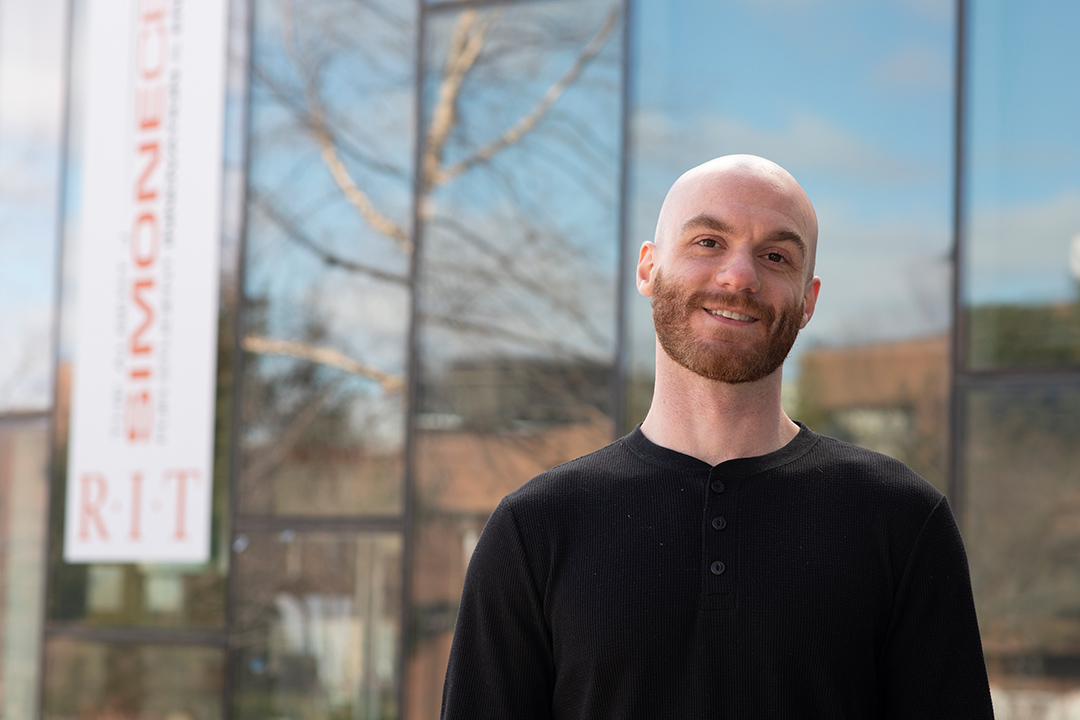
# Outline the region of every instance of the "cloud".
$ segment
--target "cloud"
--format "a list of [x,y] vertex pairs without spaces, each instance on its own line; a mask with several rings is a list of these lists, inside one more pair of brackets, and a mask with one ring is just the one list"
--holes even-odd
[[886,58],[871,71],[871,79],[888,90],[907,92],[932,91],[938,92],[949,89],[952,85],[954,70],[952,62],[942,48],[920,45],[907,45]]
[[949,2],[942,0],[901,0],[901,5],[913,14],[941,24],[952,24],[956,16],[956,9],[955,2]]
[[[644,109],[634,118],[634,144],[642,150],[642,160],[652,166],[688,168],[702,161],[703,156],[740,152],[755,154],[770,158],[796,173],[802,168],[812,169],[815,175],[839,177],[848,180],[870,180],[879,184],[902,184],[932,176],[933,169],[907,157],[891,153],[869,142],[858,135],[819,116],[803,112],[793,113],[785,124],[775,129],[750,124],[726,115],[697,114],[683,123],[677,123],[666,113],[657,109]],[[687,137],[695,139],[691,144],[685,141]]]
[[1070,258],[1073,239],[1080,231],[1080,188],[1073,187],[1041,201],[979,207],[974,208],[967,229],[966,254],[969,280],[965,295],[975,302],[1044,302],[1071,299],[1075,292],[1075,283],[1070,274]]
[[0,411],[37,410],[46,408],[49,403],[53,364],[51,332],[52,322],[52,307],[50,303],[41,303],[34,306],[11,307],[5,304],[0,306],[0,327],[4,328],[5,343],[0,346]]
[[823,204],[818,209],[822,227],[816,271],[823,283],[817,314],[805,333],[808,342],[862,342],[919,336],[941,331],[948,326],[951,310],[951,231],[947,222],[924,218],[889,218],[874,222],[860,222],[845,208]]
[[755,10],[765,10],[784,13],[798,13],[803,14],[814,11],[818,11],[829,5],[834,4],[833,0],[743,0],[743,4]]
[[51,140],[60,127],[63,104],[63,84],[66,34],[65,3],[58,0],[38,0],[34,2],[6,3],[0,29],[0,127],[5,137],[17,136],[27,142],[40,142],[41,137]]

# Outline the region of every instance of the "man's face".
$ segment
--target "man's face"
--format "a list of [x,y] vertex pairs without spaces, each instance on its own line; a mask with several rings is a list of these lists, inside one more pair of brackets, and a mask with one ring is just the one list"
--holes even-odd
[[[695,373],[711,380],[732,384],[752,382],[770,375],[780,367],[786,358],[799,332],[804,306],[801,297],[775,309],[752,296],[716,291],[698,290],[668,282],[659,271],[653,280],[652,297],[653,317],[657,338],[665,352],[679,364]],[[691,325],[691,318],[702,306],[736,310],[743,315],[756,318],[765,330],[741,343],[730,340],[726,343],[720,331],[713,337],[697,337]]]
[[661,347],[672,360],[704,378],[731,384],[755,382],[779,370],[798,333],[812,316],[820,282],[812,273],[817,231],[813,210],[801,189],[789,175],[758,162],[745,163],[736,158],[734,162],[724,159],[687,174],[672,187],[661,214],[656,243],[645,243],[638,267],[639,291],[652,298],[655,330]]

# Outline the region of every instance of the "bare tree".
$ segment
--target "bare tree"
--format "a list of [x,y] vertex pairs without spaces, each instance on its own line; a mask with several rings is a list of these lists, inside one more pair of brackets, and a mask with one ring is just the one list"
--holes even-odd
[[[462,219],[465,214],[439,204],[439,193],[481,166],[512,202],[502,208],[506,219],[549,255],[573,256],[577,251],[557,229],[552,229],[521,194],[520,178],[495,165],[512,148],[540,158],[558,144],[581,158],[582,164],[561,169],[588,192],[603,194],[595,178],[611,171],[614,160],[596,139],[602,133],[569,109],[560,112],[559,102],[601,53],[620,21],[618,4],[607,11],[595,27],[587,29],[548,18],[510,18],[505,10],[466,9],[456,16],[436,65],[439,69],[422,133],[418,216],[427,234],[440,234],[458,246],[452,257],[431,258],[455,281],[440,286],[444,311],[425,308],[422,320],[470,335],[494,337],[564,353],[581,354],[582,342],[561,345],[557,335],[580,335],[588,343],[601,344],[609,337],[579,299],[570,297],[573,283],[587,280],[575,272],[555,283],[541,281],[521,258],[518,244],[501,243]],[[343,198],[369,230],[352,243],[325,243],[303,219],[313,207],[299,207],[253,184],[250,206],[288,242],[326,265],[387,286],[408,287],[404,262],[389,270],[385,264],[356,258],[398,256],[406,260],[414,250],[408,215],[385,207],[370,186],[390,182],[406,188],[410,173],[378,150],[378,139],[359,135],[328,99],[341,81],[342,59],[358,52],[357,43],[370,36],[348,34],[348,14],[379,20],[388,38],[371,53],[397,53],[403,67],[408,54],[409,23],[391,3],[330,3],[320,11],[303,11],[289,2],[282,3],[278,26],[283,63],[255,64],[256,81],[291,118],[283,127],[288,136],[266,141],[296,143],[302,139],[316,148],[323,167],[332,179],[339,198],[323,198],[324,203]],[[300,340],[250,332],[242,343],[249,353],[283,355],[326,364],[375,381],[387,392],[396,392],[403,385],[394,372],[355,358],[341,347],[317,347]],[[557,312],[562,333],[540,333],[535,326],[515,329],[467,306],[472,290],[487,284],[506,288],[505,301],[542,298],[546,309]],[[493,133],[493,122],[478,123],[462,111],[471,91],[535,95],[528,109]],[[558,76],[543,88],[512,76],[546,56],[564,65]],[[543,132],[548,136],[534,147],[524,148],[526,137]],[[289,192],[290,180],[278,186]]]

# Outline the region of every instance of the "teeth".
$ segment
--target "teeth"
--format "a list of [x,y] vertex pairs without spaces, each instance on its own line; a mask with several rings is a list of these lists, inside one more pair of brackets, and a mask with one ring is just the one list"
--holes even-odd
[[726,310],[721,310],[717,311],[713,310],[709,310],[710,314],[720,315],[726,318],[733,319],[746,322],[755,321],[755,318],[737,312]]

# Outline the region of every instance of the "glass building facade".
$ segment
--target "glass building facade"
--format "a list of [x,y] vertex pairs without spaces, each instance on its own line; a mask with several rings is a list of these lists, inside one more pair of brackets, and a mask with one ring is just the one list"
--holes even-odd
[[815,430],[897,456],[949,495],[965,537],[997,717],[1033,720],[1080,714],[1080,131],[1080,7],[1065,0],[888,0],[721,0],[230,0],[211,552],[206,563],[66,563],[62,552],[74,314],[81,293],[72,264],[90,245],[78,232],[86,28],[84,0],[0,1],[0,522],[0,702],[3,718],[436,718],[463,573],[486,518],[502,496],[538,472],[608,443],[640,422],[650,401],[654,346],[649,307],[630,282],[640,243],[650,238],[665,190],[683,170],[714,156],[745,151],[774,159],[796,175],[819,211],[821,302],[785,367],[784,405]]

